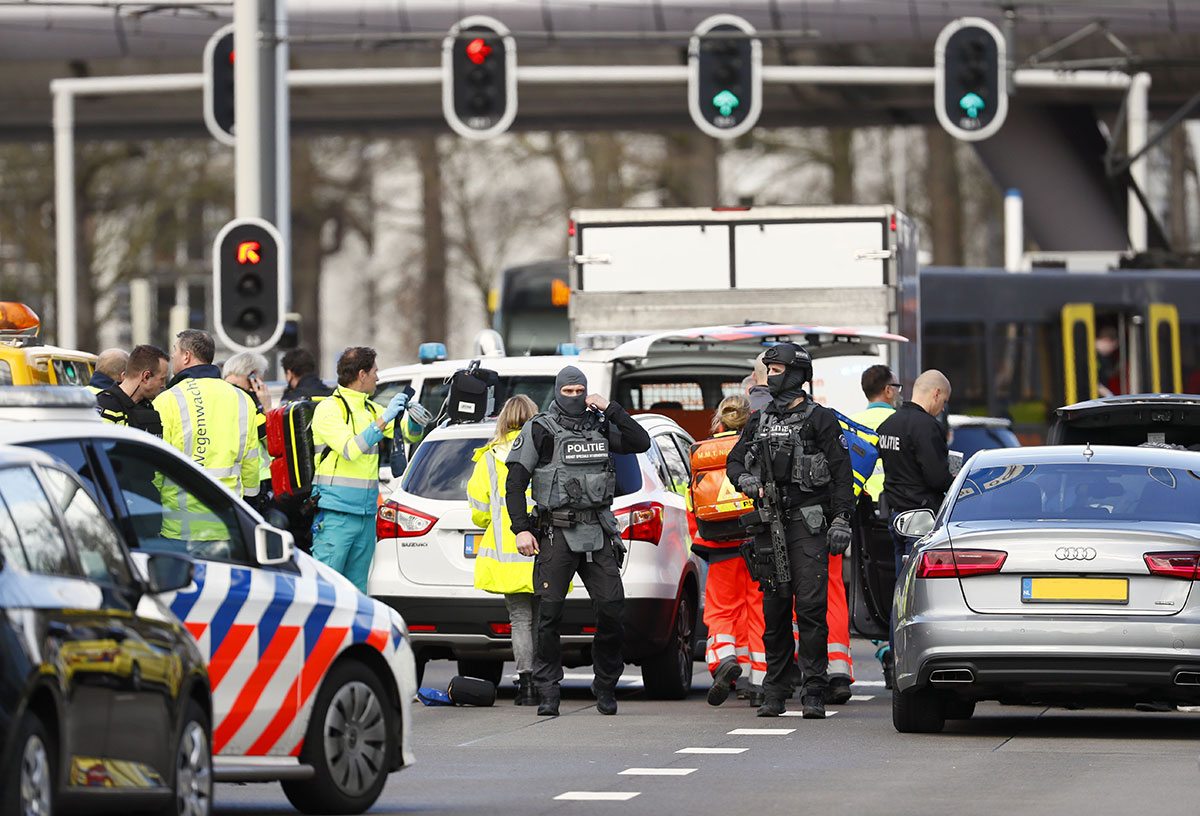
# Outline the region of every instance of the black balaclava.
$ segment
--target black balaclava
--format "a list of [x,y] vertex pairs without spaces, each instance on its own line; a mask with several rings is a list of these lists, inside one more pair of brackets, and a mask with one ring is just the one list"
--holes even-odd
[[786,367],[783,373],[767,376],[767,387],[773,398],[773,404],[779,413],[785,413],[793,401],[805,395],[803,386],[811,377],[811,358],[803,348],[793,343],[780,343],[768,349],[763,358],[764,364],[779,363]]
[[[564,415],[572,417],[581,417],[586,409],[586,394],[587,380],[583,372],[573,366],[566,366],[558,373],[555,383],[555,401],[560,410]],[[560,391],[566,385],[584,385],[584,394],[576,397],[566,397]]]

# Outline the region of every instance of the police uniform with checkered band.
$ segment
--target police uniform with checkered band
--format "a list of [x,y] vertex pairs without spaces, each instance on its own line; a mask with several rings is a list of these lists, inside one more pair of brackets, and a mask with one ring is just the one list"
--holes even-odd
[[[539,539],[534,566],[534,591],[540,598],[540,620],[533,681],[543,702],[538,713],[556,713],[563,673],[560,642],[560,629],[566,593],[571,579],[577,572],[588,591],[597,619],[592,651],[595,676],[594,690],[610,699],[624,666],[622,657],[624,593],[613,543],[620,536],[611,507],[615,488],[615,473],[612,455],[645,452],[651,444],[647,432],[618,404],[609,402],[603,413],[586,408],[584,396],[564,397],[561,389],[566,385],[586,385],[586,378],[576,367],[567,366],[556,380],[556,399],[546,411],[533,417],[520,431],[507,460],[506,501],[513,533],[533,532]],[[537,521],[528,514],[524,495],[531,481]]]
[[[848,523],[854,508],[853,475],[845,440],[834,412],[816,403],[802,388],[811,378],[811,361],[805,349],[787,342],[768,348],[763,362],[784,364],[784,372],[767,377],[773,401],[751,416],[727,458],[727,478],[749,495],[758,495],[757,484],[770,480],[777,484],[783,506],[791,580],[772,597],[763,597],[767,673],[763,684],[766,700],[759,716],[776,716],[784,711],[783,701],[793,693],[792,663],[795,644],[792,627],[793,607],[799,632],[799,666],[803,675],[802,701],[806,716],[824,716],[823,697],[827,684],[827,590],[831,524],[848,535]],[[759,462],[751,452],[762,435],[771,438],[771,462]]]

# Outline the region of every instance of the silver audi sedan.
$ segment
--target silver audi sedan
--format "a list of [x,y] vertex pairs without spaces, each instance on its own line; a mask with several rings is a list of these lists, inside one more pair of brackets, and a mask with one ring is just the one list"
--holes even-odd
[[894,605],[896,686],[893,695],[893,725],[900,732],[939,732],[947,719],[969,719],[978,700],[1073,706],[1200,703],[1200,590],[1192,596],[1200,560],[1200,453],[1149,447],[1081,446],[981,450],[960,472],[938,513],[917,509],[896,517],[898,531],[919,538],[898,579]]

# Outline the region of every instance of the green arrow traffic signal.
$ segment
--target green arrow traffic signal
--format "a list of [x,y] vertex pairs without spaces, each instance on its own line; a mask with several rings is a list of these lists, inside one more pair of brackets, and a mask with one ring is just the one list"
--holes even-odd
[[959,105],[966,113],[970,118],[977,118],[981,110],[986,107],[986,102],[977,94],[973,92],[964,95],[959,101]]
[[713,97],[712,104],[717,107],[722,116],[730,116],[735,108],[739,106],[740,101],[736,95],[728,90],[723,90]]

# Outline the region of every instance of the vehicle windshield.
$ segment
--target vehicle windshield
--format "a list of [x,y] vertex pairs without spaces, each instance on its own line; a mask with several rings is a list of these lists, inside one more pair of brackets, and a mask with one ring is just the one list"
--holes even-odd
[[1005,520],[1030,520],[1076,522],[1119,521],[1193,523],[1200,521],[1196,509],[1200,504],[1200,475],[1191,470],[1153,466],[1094,464],[1080,462],[975,468],[968,475],[956,497],[949,518],[950,522]]

